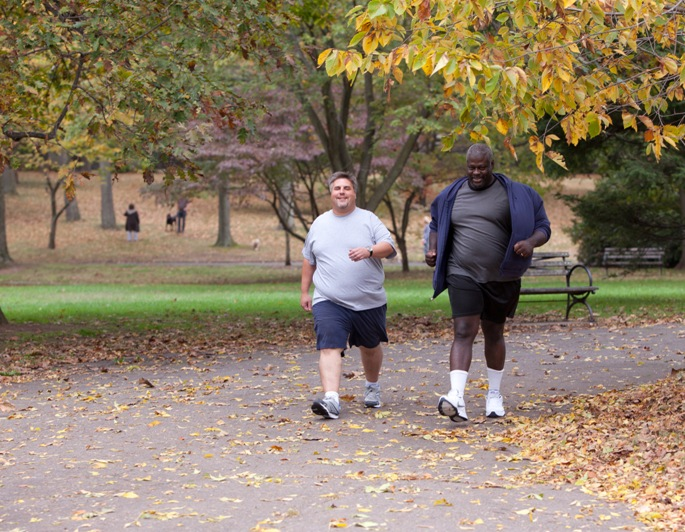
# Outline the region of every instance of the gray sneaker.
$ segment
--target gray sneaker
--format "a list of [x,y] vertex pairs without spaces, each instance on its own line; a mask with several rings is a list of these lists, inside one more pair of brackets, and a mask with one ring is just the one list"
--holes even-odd
[[314,413],[328,419],[337,419],[340,414],[340,404],[329,398],[325,397],[322,399],[318,399],[313,402],[311,409]]
[[381,408],[380,390],[380,386],[372,386],[366,385],[365,390],[364,401],[365,407],[370,408]]

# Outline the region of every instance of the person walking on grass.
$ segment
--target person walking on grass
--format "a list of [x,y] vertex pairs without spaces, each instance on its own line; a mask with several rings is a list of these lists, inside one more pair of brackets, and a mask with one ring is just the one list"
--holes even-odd
[[[319,371],[324,397],[314,401],[311,408],[314,413],[328,419],[337,419],[341,413],[339,390],[342,371],[342,359],[348,346],[358,346],[366,379],[364,398],[364,405],[369,408],[379,408],[381,403],[379,379],[383,358],[382,342],[387,342],[386,321],[387,297],[383,286],[384,272],[381,259],[395,257],[397,253],[389,231],[375,214],[356,206],[357,179],[348,172],[336,172],[328,180],[332,209],[319,216],[311,225],[304,244],[300,304],[303,309],[313,314],[316,337],[316,348],[319,352]],[[314,283],[313,298],[309,293]]]
[[187,213],[187,208],[190,201],[184,197],[179,198],[177,203],[176,224],[178,234],[184,233],[185,229]]
[[426,265],[435,268],[433,280],[434,298],[447,288],[452,312],[454,337],[450,352],[450,391],[438,399],[438,412],[456,422],[468,420],[464,398],[464,394],[472,359],[474,339],[481,329],[484,339],[484,355],[487,367],[488,389],[484,415],[493,418],[505,416],[505,411],[500,390],[506,355],[504,328],[507,317],[513,317],[518,303],[522,276],[531,263],[533,250],[547,242],[551,235],[551,228],[541,196],[531,187],[511,180],[503,174],[493,173],[494,155],[486,144],[474,144],[469,148],[466,159],[467,175],[458,179],[444,189],[432,202],[428,252],[424,253]]
[[124,214],[126,220],[125,225],[125,229],[127,233],[127,241],[134,242],[138,240],[138,235],[140,228],[140,220],[138,212],[137,212],[133,203],[130,203],[128,207]]

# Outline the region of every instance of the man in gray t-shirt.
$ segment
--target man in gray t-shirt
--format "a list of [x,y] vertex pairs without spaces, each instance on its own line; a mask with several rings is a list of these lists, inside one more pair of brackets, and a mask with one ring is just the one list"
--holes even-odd
[[[391,234],[376,215],[369,211],[356,207],[357,180],[354,176],[345,172],[336,172],[329,178],[328,183],[331,194],[332,209],[318,217],[311,226],[304,244],[301,289],[301,307],[313,313],[319,359],[319,368],[324,397],[314,401],[311,411],[328,419],[337,419],[340,413],[339,387],[342,371],[342,356],[348,345],[359,347],[366,380],[364,404],[368,407],[381,407],[379,378],[383,357],[381,343],[388,340],[385,325],[387,297],[383,287],[384,275],[381,259],[397,256]],[[309,294],[312,283],[315,287],[313,297]]]

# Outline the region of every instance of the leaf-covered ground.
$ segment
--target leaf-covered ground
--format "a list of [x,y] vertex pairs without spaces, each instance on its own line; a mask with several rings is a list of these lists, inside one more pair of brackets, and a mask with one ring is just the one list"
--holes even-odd
[[[485,427],[477,427],[483,439],[502,442],[520,448],[519,458],[533,464],[516,481],[522,483],[573,484],[596,496],[628,503],[634,508],[636,517],[656,530],[685,530],[685,382],[679,368],[674,368],[672,377],[637,387],[571,398],[570,411],[533,419],[514,415],[509,417],[506,431],[489,432]],[[311,351],[314,338],[308,320],[293,324],[264,320],[245,325],[213,317],[213,321],[203,321],[191,330],[162,330],[152,333],[129,333],[124,323],[120,331],[108,331],[106,336],[93,335],[77,328],[38,340],[18,342],[25,332],[19,327],[3,331],[0,361],[4,384],[33,380],[38,377],[68,375],[74,368],[73,364],[95,364],[99,362],[124,360],[130,363],[140,358],[172,353],[186,356],[231,355],[267,350],[274,352],[296,349]],[[394,343],[430,341],[448,344],[451,333],[448,324],[397,316],[391,325]],[[539,326],[518,325],[515,332],[540,334]],[[564,325],[549,323],[545,331],[563,330]],[[621,326],[619,322],[603,326]]]
[[606,392],[596,396],[585,396],[575,399],[572,412],[535,420],[520,418],[520,423],[502,435],[503,440],[516,444],[522,449],[520,456],[536,464],[519,480],[533,482],[572,483],[600,497],[626,502],[635,508],[637,517],[657,530],[685,530],[685,400],[685,382],[682,371],[675,371],[669,378],[623,391]]

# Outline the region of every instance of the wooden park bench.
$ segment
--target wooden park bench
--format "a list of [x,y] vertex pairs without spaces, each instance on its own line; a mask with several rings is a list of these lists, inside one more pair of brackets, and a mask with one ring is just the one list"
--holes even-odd
[[624,248],[608,247],[604,249],[602,264],[608,274],[609,267],[618,267],[628,269],[658,267],[662,274],[664,257],[665,252],[663,248],[652,247],[640,248]]
[[[595,321],[592,309],[587,301],[588,297],[597,291],[599,287],[593,285],[592,275],[588,267],[580,263],[574,264],[568,260],[569,252],[562,251],[560,252],[534,252],[531,265],[523,277],[553,276],[565,278],[565,284],[547,287],[531,286],[522,286],[520,295],[540,295],[557,294],[566,295],[566,310],[565,319],[568,320],[571,308],[578,304],[582,304],[587,308],[591,321]],[[587,276],[587,282],[583,285],[572,284],[572,274],[578,270],[584,271]]]

